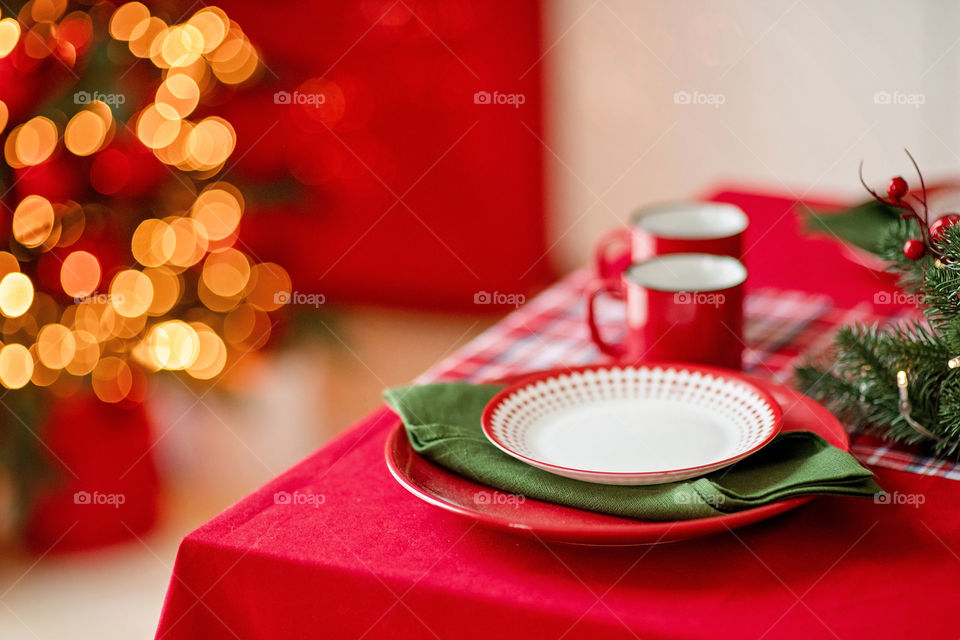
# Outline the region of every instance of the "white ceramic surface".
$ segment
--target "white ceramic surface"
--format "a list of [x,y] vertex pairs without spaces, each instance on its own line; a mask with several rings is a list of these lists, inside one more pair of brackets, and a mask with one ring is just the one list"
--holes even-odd
[[747,277],[747,270],[740,261],[732,257],[703,254],[676,253],[651,258],[631,265],[624,274],[628,280],[642,287],[662,291],[695,292],[716,291],[736,286],[743,283]]
[[711,202],[691,202],[663,203],[646,207],[637,212],[633,219],[633,225],[653,235],[668,238],[720,238],[734,235],[745,230],[748,224],[748,218],[740,208],[732,204]]
[[770,396],[734,373],[691,365],[600,367],[519,383],[493,398],[484,415],[484,433],[501,450],[532,465],[557,474],[589,482],[626,485],[654,484],[677,481],[701,475],[736,462],[768,443],[780,428],[780,410]]

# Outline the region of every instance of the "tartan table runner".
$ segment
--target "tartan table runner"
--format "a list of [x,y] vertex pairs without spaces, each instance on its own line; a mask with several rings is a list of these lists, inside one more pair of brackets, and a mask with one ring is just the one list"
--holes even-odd
[[[416,383],[457,380],[476,381],[496,379],[533,370],[588,364],[604,358],[591,341],[585,320],[584,289],[594,277],[589,269],[581,269],[555,284],[417,378]],[[907,313],[877,316],[872,305],[864,303],[849,310],[835,307],[830,296],[766,288],[754,291],[747,296],[745,303],[745,332],[744,372],[782,383],[791,381],[794,366],[804,358],[821,352],[831,344],[834,334],[841,326],[855,321],[884,323],[908,317]],[[905,445],[882,443],[857,431],[857,425],[849,425],[853,452],[863,464],[960,480],[960,462],[921,455]],[[598,324],[612,340],[623,332],[624,304],[600,300],[597,309]]]

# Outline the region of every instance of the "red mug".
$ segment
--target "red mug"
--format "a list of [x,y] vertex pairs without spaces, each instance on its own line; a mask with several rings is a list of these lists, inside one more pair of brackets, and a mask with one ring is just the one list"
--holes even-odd
[[[601,236],[596,249],[597,274],[602,278],[616,278],[627,264],[641,261],[660,255],[676,253],[701,253],[730,256],[737,259],[742,258],[744,232],[748,225],[747,215],[738,207],[727,203],[681,201],[655,205],[639,209],[632,217],[629,226],[616,228]],[[611,257],[611,249],[619,244],[630,248],[630,260],[624,264]]]
[[[598,280],[587,292],[587,319],[592,339],[602,352],[622,361],[668,361],[706,364],[738,370],[742,368],[743,330],[743,284],[748,273],[740,261],[728,256],[685,253],[660,256],[630,265],[617,280],[610,279]],[[626,302],[627,334],[621,343],[609,343],[600,335],[595,316],[596,297],[604,293],[610,293]]]

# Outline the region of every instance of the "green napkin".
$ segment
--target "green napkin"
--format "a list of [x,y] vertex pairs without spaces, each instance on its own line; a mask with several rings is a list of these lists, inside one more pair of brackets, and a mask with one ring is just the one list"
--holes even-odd
[[869,497],[881,491],[870,471],[864,468],[849,454],[834,447],[813,432],[795,431],[782,433],[763,449],[734,465],[699,478],[669,484],[629,487],[588,483],[555,475],[528,465],[502,452],[488,441],[481,431],[481,415],[486,403],[503,387],[460,383],[441,383],[388,390],[385,394],[387,402],[402,417],[412,448],[431,462],[494,490],[595,512],[652,521],[668,521],[701,518],[747,509],[799,496],[815,494],[831,494]]
[[872,199],[841,212],[823,212],[807,207],[801,210],[804,220],[804,231],[808,233],[823,232],[837,239],[842,240],[876,255],[882,253],[884,246],[884,237],[899,224],[901,210]]

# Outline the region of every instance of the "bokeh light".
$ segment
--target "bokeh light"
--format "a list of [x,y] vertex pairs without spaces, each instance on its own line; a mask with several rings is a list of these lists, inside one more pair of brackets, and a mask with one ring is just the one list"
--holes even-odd
[[94,392],[98,398],[105,402],[112,403],[120,402],[129,394],[133,385],[133,376],[129,365],[123,360],[117,357],[110,356],[102,359],[96,364],[91,374],[91,381]]
[[39,361],[37,353],[37,345],[32,345],[29,350],[33,361],[33,372],[29,381],[34,385],[40,387],[44,387],[52,385],[59,377],[60,373],[60,369],[51,369]]
[[60,43],[57,39],[55,33],[55,25],[50,22],[40,22],[31,26],[23,35],[21,40],[23,52],[28,56],[35,59],[44,59],[56,50],[62,54],[63,52],[60,48]]
[[30,307],[33,301],[34,293],[33,283],[28,276],[19,272],[5,274],[0,281],[0,313],[9,318],[15,318],[25,313]]
[[111,36],[117,40],[128,41],[140,25],[145,23],[150,17],[149,9],[143,4],[139,2],[129,2],[120,6],[114,11],[109,23],[109,31]]
[[213,378],[221,373],[227,361],[227,348],[222,339],[208,326],[203,323],[196,322],[191,324],[198,336],[198,352],[194,361],[186,370],[189,375],[197,379],[206,380]]
[[9,389],[20,389],[28,383],[33,373],[33,358],[27,347],[20,344],[7,344],[0,349],[0,384]]
[[171,68],[167,73],[167,79],[180,75],[188,76],[199,88],[201,94],[203,94],[213,85],[214,79],[212,75],[208,64],[205,59],[201,57],[190,65]]
[[113,279],[110,285],[110,303],[119,315],[130,318],[146,314],[152,302],[153,294],[153,287],[151,279],[138,270],[129,269],[119,272]]
[[141,335],[146,325],[147,317],[144,315],[133,317],[125,317],[117,314],[113,307],[108,307],[105,312],[103,320],[109,324],[111,332],[114,337],[125,339],[135,338]]
[[75,376],[83,376],[88,374],[94,369],[101,355],[100,345],[95,336],[86,330],[78,329],[73,332],[75,344],[76,346],[74,356],[65,368],[67,372]]
[[232,126],[225,120],[215,116],[211,116],[202,120],[194,126],[186,141],[186,149],[188,160],[196,170],[209,170],[222,165],[233,151],[236,144],[236,135]]
[[198,197],[191,210],[191,216],[204,228],[209,239],[215,241],[224,239],[235,231],[243,214],[243,200],[236,188],[226,183],[216,183],[203,191]]
[[189,267],[199,262],[205,254],[208,248],[208,241],[205,230],[196,223],[193,218],[173,217],[166,220],[176,237],[176,245],[173,253],[168,260],[169,264],[178,267]]
[[6,339],[10,341],[16,341],[22,338],[25,341],[34,339],[38,333],[39,327],[36,319],[28,312],[14,318],[7,318],[3,319],[2,324],[3,333]]
[[170,320],[156,325],[151,329],[148,339],[151,355],[161,368],[172,370],[183,370],[191,366],[197,358],[200,348],[200,341],[195,329],[185,322],[178,320]]
[[55,218],[53,206],[46,198],[38,195],[30,195],[22,200],[14,212],[12,223],[12,231],[15,239],[24,246],[30,248],[42,245],[48,238],[54,226]]
[[167,30],[167,25],[163,20],[157,17],[152,17],[137,24],[132,31],[128,44],[130,50],[132,54],[140,58],[149,58],[151,53],[151,47],[156,39],[163,38]]
[[[76,10],[64,17],[60,22],[57,29],[57,37],[62,42],[69,42],[78,54],[85,52],[93,41],[94,29],[90,16],[82,10]],[[67,2],[62,2],[64,10]],[[37,6],[35,1],[34,6]]]
[[56,126],[51,119],[41,116],[37,116],[12,130],[9,135],[4,147],[5,158],[10,166],[18,168],[40,164],[49,158],[55,149],[58,138],[58,134]]
[[243,33],[231,23],[231,27],[221,44],[207,56],[211,69],[216,77],[225,84],[239,84],[249,79],[258,68],[259,57],[255,49]]
[[20,269],[18,260],[10,252],[0,251],[0,278],[11,272],[18,272]]
[[61,267],[60,279],[62,288],[67,295],[76,299],[88,297],[95,291],[99,285],[101,277],[101,269],[100,264],[96,257],[85,251],[74,251],[67,256]]
[[182,289],[180,277],[170,269],[165,267],[143,269],[143,273],[150,279],[153,287],[153,298],[147,314],[153,316],[160,316],[168,313],[179,300],[182,293]]
[[148,218],[141,223],[134,232],[131,242],[132,253],[135,259],[144,266],[153,267],[159,266],[165,263],[172,257],[177,245],[177,237],[175,232],[166,222],[153,218]]
[[271,333],[271,323],[267,314],[248,304],[240,304],[225,316],[223,328],[223,336],[228,343],[236,347],[244,349],[256,349],[266,343]]
[[219,313],[226,313],[236,308],[242,301],[240,295],[232,296],[221,296],[208,289],[202,277],[197,284],[197,296],[206,309]]
[[245,254],[233,248],[228,248],[209,255],[204,263],[202,274],[203,283],[210,291],[219,296],[226,297],[236,296],[242,292],[249,281],[251,270],[250,264]]
[[250,282],[246,294],[247,302],[254,307],[262,311],[273,311],[283,306],[289,300],[292,289],[291,278],[285,269],[276,263],[264,263],[255,265],[251,268]]
[[55,214],[59,222],[60,234],[56,244],[59,247],[67,247],[72,245],[81,237],[86,225],[86,218],[82,207],[77,203],[73,201],[67,201],[67,202],[55,204],[54,207]]
[[170,67],[186,66],[198,60],[200,56],[204,51],[204,38],[202,32],[195,26],[188,23],[171,28],[165,33],[160,52],[163,59]]
[[[169,21],[170,14],[160,8],[155,16],[144,2],[92,3],[68,13],[68,0],[30,0],[15,17],[0,18],[0,58],[13,53],[12,67],[19,71],[37,70],[45,58],[75,72],[94,73],[90,50],[105,19],[112,40],[104,53],[111,64],[130,63],[125,50],[147,62],[136,73],[154,73],[152,101],[73,100],[79,111],[55,101],[43,115],[20,115],[11,124],[8,103],[0,100],[0,133],[4,133],[3,155],[10,170],[42,167],[25,174],[40,180],[63,178],[50,193],[25,180],[12,196],[8,250],[0,253],[0,384],[12,390],[31,383],[61,397],[78,389],[76,378],[89,375],[94,394],[105,403],[144,399],[146,371],[181,371],[197,381],[221,377],[237,353],[261,347],[269,337],[272,323],[267,313],[277,309],[291,289],[289,273],[275,263],[256,264],[235,247],[246,203],[238,188],[228,182],[210,182],[223,169],[237,146],[236,130],[225,118],[206,114],[189,121],[201,105],[216,108],[233,90],[220,87],[248,82],[261,68],[259,53],[242,30],[221,8],[202,6],[185,20]],[[154,189],[142,199],[157,170],[142,163],[140,142],[161,162],[184,176],[178,180],[186,189]],[[49,172],[68,170],[72,162],[96,193],[120,198],[68,200],[75,196],[76,176]],[[116,227],[128,235],[128,246],[114,247]],[[130,146],[125,129],[134,131],[138,143]],[[99,97],[85,77],[82,86]],[[109,295],[96,295],[109,281]],[[57,157],[61,134],[65,151]],[[57,282],[63,291],[46,291]],[[135,94],[106,94],[126,99]],[[129,204],[149,201],[149,208]]]
[[37,357],[42,364],[51,369],[62,369],[67,366],[73,358],[76,351],[76,342],[70,328],[58,323],[53,323],[45,326],[41,329],[37,337]]
[[156,97],[156,102],[170,106],[181,118],[187,117],[197,106],[200,95],[200,89],[195,80],[186,74],[175,74],[167,77],[158,90]]
[[19,22],[11,17],[0,20],[0,58],[5,57],[11,53],[20,39],[21,32]]
[[83,110],[74,115],[66,126],[64,134],[64,144],[69,151],[78,156],[88,156],[99,150],[106,139],[108,131],[108,124],[98,114],[91,110]]
[[135,343],[130,351],[130,357],[134,362],[144,369],[150,372],[156,372],[160,370],[161,366],[153,357],[150,346],[146,338]]
[[229,29],[230,23],[226,13],[218,7],[212,6],[198,10],[186,23],[199,30],[203,39],[203,53],[207,54],[211,52],[221,44]]
[[172,106],[164,103],[154,103],[143,110],[138,118],[136,130],[138,136],[145,146],[154,149],[165,147],[175,140],[180,129],[181,121],[177,112]]
[[77,330],[81,330],[89,333],[99,342],[106,340],[110,334],[110,325],[105,325],[102,321],[105,312],[109,307],[106,303],[98,299],[88,299],[71,307],[72,313],[64,315],[62,319],[64,324],[68,324]]
[[188,162],[187,150],[186,146],[187,140],[194,127],[193,123],[188,120],[182,120],[178,134],[171,143],[163,147],[154,150],[154,153],[160,161],[183,171],[190,171],[194,169]]

